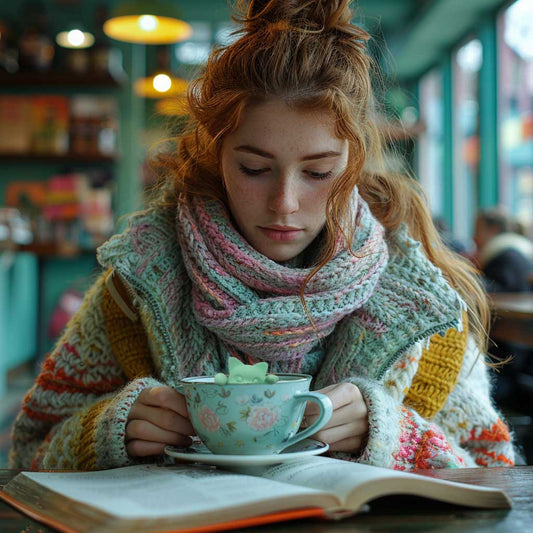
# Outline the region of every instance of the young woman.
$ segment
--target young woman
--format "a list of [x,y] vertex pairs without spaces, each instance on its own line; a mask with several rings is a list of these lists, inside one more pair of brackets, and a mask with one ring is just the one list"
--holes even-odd
[[373,106],[366,32],[351,24],[348,0],[256,0],[242,4],[242,34],[236,42],[212,53],[203,75],[193,84],[189,94],[191,125],[179,140],[177,152],[159,160],[167,178],[159,200],[146,211],[131,217],[128,230],[101,246],[97,255],[105,271],[87,294],[80,312],[72,319],[27,396],[14,427],[11,467],[92,469],[111,468],[162,456],[165,444],[186,445],[193,434],[183,397],[174,389],[180,377],[224,372],[230,354],[248,363],[267,360],[270,372],[302,372],[314,376],[314,388],[330,396],[335,411],[330,421],[315,437],[328,442],[334,456],[399,469],[514,464],[510,433],[491,402],[488,368],[484,362],[482,325],[487,316],[484,295],[468,266],[442,246],[415,183],[385,170]]

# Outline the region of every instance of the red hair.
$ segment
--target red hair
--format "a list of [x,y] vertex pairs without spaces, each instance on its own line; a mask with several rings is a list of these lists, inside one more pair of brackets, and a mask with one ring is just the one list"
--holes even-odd
[[421,242],[428,258],[435,264],[467,303],[470,324],[481,348],[486,348],[486,332],[490,316],[486,295],[471,264],[445,247],[434,226],[422,192],[416,181],[404,173],[392,172],[386,165],[384,134],[380,129],[371,79],[374,66],[365,47],[370,35],[351,23],[350,0],[244,0],[236,2],[237,20],[242,25],[233,44],[213,50],[201,76],[191,83],[188,95],[190,118],[187,130],[179,137],[177,153],[159,156],[158,164],[172,179],[167,183],[166,200],[175,201],[178,196],[195,194],[218,198],[227,204],[219,164],[221,146],[225,136],[236,129],[245,107],[269,99],[279,99],[294,107],[327,110],[336,116],[336,134],[349,142],[349,159],[347,169],[334,185],[327,203],[326,240],[322,254],[310,277],[332,258],[339,229],[350,243],[353,237],[350,199],[356,186],[372,212],[388,231],[405,222],[413,238]]

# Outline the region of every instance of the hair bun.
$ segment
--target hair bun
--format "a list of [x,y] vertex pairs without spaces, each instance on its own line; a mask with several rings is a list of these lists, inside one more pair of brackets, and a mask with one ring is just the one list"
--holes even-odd
[[251,32],[266,29],[282,31],[291,30],[316,33],[334,30],[346,34],[358,40],[365,41],[370,37],[365,31],[351,24],[352,13],[349,7],[351,0],[237,0],[235,7],[242,15],[235,19],[243,24],[245,31]]

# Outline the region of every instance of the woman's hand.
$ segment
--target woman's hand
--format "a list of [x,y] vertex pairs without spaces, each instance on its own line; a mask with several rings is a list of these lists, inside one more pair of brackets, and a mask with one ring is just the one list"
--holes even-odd
[[[345,382],[329,386],[317,391],[329,397],[333,406],[333,413],[327,424],[320,429],[313,437],[319,440],[328,443],[331,451],[340,451],[352,453],[358,452],[365,444],[368,432],[368,411],[361,393],[358,387],[351,383]],[[315,402],[308,402],[304,417],[305,423],[303,427],[311,425],[316,418],[319,409]]]
[[188,446],[191,442],[190,434],[194,436],[195,432],[190,422],[184,396],[168,386],[161,386],[143,390],[134,403],[130,411],[126,427],[126,448],[129,456],[144,456],[157,455],[163,453],[165,445]]

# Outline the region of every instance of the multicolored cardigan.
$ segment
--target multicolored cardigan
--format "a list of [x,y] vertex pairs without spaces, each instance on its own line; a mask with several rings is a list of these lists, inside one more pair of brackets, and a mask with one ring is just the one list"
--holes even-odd
[[[187,281],[185,269],[159,261],[150,264],[147,258],[162,244],[148,239],[141,256],[145,262],[140,276],[138,265],[120,263],[119,276],[106,261],[107,269],[87,293],[81,309],[70,322],[55,348],[45,361],[35,384],[27,394],[13,428],[10,468],[55,468],[85,470],[112,468],[135,463],[136,459],[128,456],[125,444],[126,425],[130,408],[142,390],[163,384],[174,386],[183,373],[176,350],[176,330],[185,337],[191,328],[184,321],[168,315],[172,295],[153,283],[164,278],[164,287],[183,286]],[[365,447],[358,455],[335,453],[335,457],[398,469],[513,465],[514,453],[510,434],[491,401],[488,368],[465,324],[414,343],[375,378],[370,371],[344,378],[361,388],[369,413],[369,436]],[[173,229],[154,217],[148,225],[150,233],[159,232],[167,241],[168,250],[178,247]],[[196,374],[212,374],[223,369],[225,361],[203,358],[189,371]],[[320,369],[310,357],[301,370],[316,376],[315,389],[325,385],[320,379]],[[127,232],[116,241],[115,248],[129,245]],[[179,330],[164,326],[179,321]],[[142,218],[130,224],[147,224]]]

